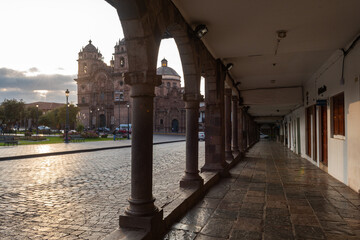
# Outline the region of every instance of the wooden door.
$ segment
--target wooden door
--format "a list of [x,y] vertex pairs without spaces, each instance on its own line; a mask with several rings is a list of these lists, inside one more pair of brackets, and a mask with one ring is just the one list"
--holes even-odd
[[327,106],[321,106],[321,142],[321,153],[322,155],[321,160],[324,165],[327,165],[328,161],[328,148],[327,135],[328,137],[327,128]]
[[297,153],[300,154],[301,154],[301,146],[300,131],[300,118],[297,118]]
[[307,154],[310,158],[311,156],[311,120],[312,114],[311,107],[308,107],[306,113],[306,127],[307,143]]
[[291,124],[291,120],[289,123],[289,138],[288,136],[289,142],[289,146],[291,150],[292,144],[292,139]]
[[314,105],[312,106],[313,118],[313,146],[314,144],[313,149],[313,154],[314,152],[313,161],[315,161],[316,163],[317,159],[317,124],[316,109],[316,105]]

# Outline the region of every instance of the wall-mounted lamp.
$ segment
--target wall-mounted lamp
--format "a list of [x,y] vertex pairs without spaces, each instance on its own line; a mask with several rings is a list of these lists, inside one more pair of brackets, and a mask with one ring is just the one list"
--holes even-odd
[[201,39],[208,31],[207,27],[205,26],[207,25],[201,24],[197,26],[196,25],[195,32],[196,34],[199,39]]
[[277,33],[278,38],[281,39],[285,38],[287,35],[287,31],[285,30],[278,30]]
[[[285,38],[287,35],[287,31],[285,30],[279,30],[275,33],[277,33],[277,40],[275,50],[275,54],[276,56],[278,51],[279,45],[281,40]],[[274,64],[273,66],[275,66]]]
[[228,63],[226,66],[226,70],[229,71],[232,69],[233,65],[232,63]]

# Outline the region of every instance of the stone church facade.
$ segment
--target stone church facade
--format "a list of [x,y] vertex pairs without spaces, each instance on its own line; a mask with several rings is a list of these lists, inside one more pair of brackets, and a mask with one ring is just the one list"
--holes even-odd
[[[93,129],[101,127],[106,127],[112,129],[116,128],[121,124],[131,123],[131,116],[132,100],[130,97],[130,87],[124,81],[124,73],[128,71],[127,53],[124,39],[115,44],[115,50],[113,58],[110,62],[110,66],[104,62],[101,52],[93,45],[91,39],[86,46],[81,49],[78,55],[78,76],[75,80],[77,83],[78,94],[79,120],[86,128]],[[180,77],[176,71],[168,66],[167,59],[162,59],[161,66],[157,70],[157,74],[162,76],[162,84],[155,88],[154,109],[154,123],[153,127],[155,132],[174,132],[185,133],[185,105],[182,99],[183,88],[181,88]]]

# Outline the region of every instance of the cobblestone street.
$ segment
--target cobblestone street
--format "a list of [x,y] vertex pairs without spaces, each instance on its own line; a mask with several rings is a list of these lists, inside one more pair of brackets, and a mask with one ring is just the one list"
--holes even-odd
[[[119,216],[126,206],[130,188],[130,148],[119,149],[55,156],[6,161],[0,162],[0,239],[100,239],[117,228]],[[177,198],[177,189],[185,168],[185,142],[154,145],[154,194],[157,206],[162,207]],[[204,164],[204,142],[199,143],[199,167]]]

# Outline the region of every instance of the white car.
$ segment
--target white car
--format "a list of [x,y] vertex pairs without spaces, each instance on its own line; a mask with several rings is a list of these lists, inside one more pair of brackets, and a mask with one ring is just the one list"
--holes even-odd
[[50,130],[50,127],[41,125],[42,126],[38,126],[38,129],[41,130]]
[[200,140],[205,141],[205,133],[203,132],[199,132],[198,135],[199,140],[202,141]]
[[268,135],[261,133],[260,134],[260,139],[267,139],[270,137]]

